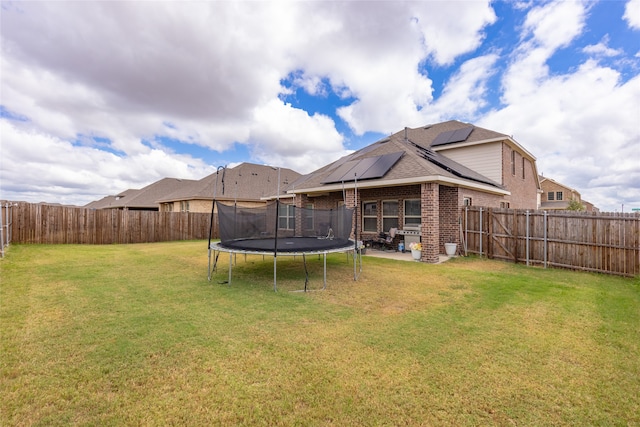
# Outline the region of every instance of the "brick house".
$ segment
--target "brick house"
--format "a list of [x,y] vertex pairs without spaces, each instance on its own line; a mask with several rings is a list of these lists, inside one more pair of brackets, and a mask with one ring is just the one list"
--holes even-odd
[[597,212],[600,210],[592,204],[582,199],[580,192],[572,188],[547,177],[539,176],[540,185],[542,190],[541,197],[540,209],[549,210],[567,210],[571,201],[574,201],[580,203],[586,212]]
[[154,201],[160,206],[160,210],[171,212],[187,211],[192,212],[211,212],[214,193],[217,200],[230,204],[236,203],[242,207],[254,207],[263,205],[267,202],[265,198],[276,194],[280,188],[281,197],[293,199],[293,195],[284,195],[284,190],[302,174],[286,168],[276,168],[268,166],[244,162],[232,168],[221,168],[216,172],[200,180],[190,182],[173,192],[162,196]]
[[140,189],[129,189],[115,195],[105,197],[99,200],[91,202],[83,207],[90,209],[108,209],[131,210],[159,211],[158,199],[175,192],[198,181],[172,178],[164,178]]
[[[302,175],[298,172],[285,168],[278,168],[250,163],[242,163],[232,168],[220,169],[216,172],[199,180],[164,178],[141,189],[132,189],[88,203],[85,207],[92,209],[117,209],[140,210],[171,212],[192,212],[207,213],[211,212],[213,198],[217,188],[216,199],[231,204],[235,203],[243,207],[251,207],[263,205],[267,202],[264,198],[276,194],[279,187],[282,198],[293,198],[293,195],[283,194],[286,187]],[[277,184],[280,176],[280,185]]]
[[446,242],[460,243],[460,207],[470,205],[500,208],[537,209],[540,188],[534,156],[509,136],[457,121],[449,121],[429,126],[402,130],[302,177],[293,183],[286,193],[295,196],[295,206],[328,209],[345,204],[350,207],[357,205],[357,238],[364,241],[373,239],[392,228],[399,229],[392,243],[396,246],[402,240],[419,239],[422,243],[422,262],[437,262]]

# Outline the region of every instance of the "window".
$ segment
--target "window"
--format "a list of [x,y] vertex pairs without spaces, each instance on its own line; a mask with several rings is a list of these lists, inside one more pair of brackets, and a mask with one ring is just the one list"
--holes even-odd
[[522,158],[522,179],[525,179],[525,172],[526,160],[523,156]]
[[278,211],[278,225],[279,229],[295,229],[295,205],[280,204]]
[[314,228],[314,206],[312,203],[308,203],[305,207],[307,209],[303,211],[304,221],[304,226],[306,230],[313,230]]
[[547,199],[549,201],[553,201],[555,198],[555,193],[553,192],[548,192]]
[[472,206],[472,198],[470,197],[464,197],[463,200],[463,206]]
[[559,192],[561,191],[557,192],[556,193],[556,200],[560,201],[563,200],[563,192]]
[[414,228],[421,225],[421,199],[409,199],[404,201],[404,221],[403,228],[412,227]]
[[509,202],[500,202],[500,208],[507,208],[507,210],[510,206]]
[[516,176],[516,160],[515,162],[516,157],[516,153],[513,149],[511,152],[511,171],[512,175]]
[[180,204],[180,208],[181,212],[189,212],[189,201],[181,201]]
[[387,232],[391,228],[398,228],[399,221],[398,220],[399,209],[399,205],[398,201],[382,201],[382,211],[383,217],[382,222],[382,226],[383,231]]
[[363,218],[363,231],[370,231],[377,232],[377,202],[363,202],[362,206]]

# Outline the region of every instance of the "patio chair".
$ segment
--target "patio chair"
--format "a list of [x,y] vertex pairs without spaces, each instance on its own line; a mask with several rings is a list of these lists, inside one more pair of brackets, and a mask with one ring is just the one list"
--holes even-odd
[[378,242],[381,246],[381,249],[392,249],[397,250],[394,246],[393,241],[397,231],[397,228],[393,227],[395,228],[390,228],[389,232],[387,233],[380,233],[379,237]]

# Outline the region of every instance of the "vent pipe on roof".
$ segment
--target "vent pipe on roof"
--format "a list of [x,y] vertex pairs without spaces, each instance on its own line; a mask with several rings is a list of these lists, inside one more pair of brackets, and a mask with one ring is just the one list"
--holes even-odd
[[404,132],[404,141],[406,142],[408,141],[407,128],[405,125]]

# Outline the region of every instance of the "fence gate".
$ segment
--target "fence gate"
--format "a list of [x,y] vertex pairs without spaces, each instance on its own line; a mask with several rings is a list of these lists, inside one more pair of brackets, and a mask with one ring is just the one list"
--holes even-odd
[[487,255],[490,258],[505,259],[512,260],[517,259],[517,239],[513,232],[517,230],[517,218],[512,214],[491,210],[487,210],[488,228],[487,232],[488,236]]

